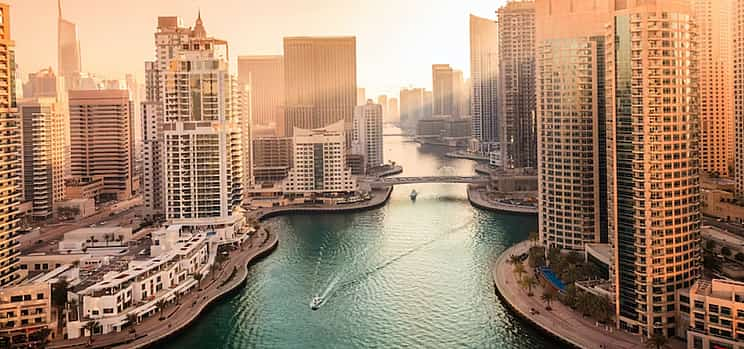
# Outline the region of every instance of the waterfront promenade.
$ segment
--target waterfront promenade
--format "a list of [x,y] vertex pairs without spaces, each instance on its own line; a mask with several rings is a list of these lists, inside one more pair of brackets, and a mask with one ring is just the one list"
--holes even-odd
[[248,217],[254,218],[259,221],[269,218],[287,214],[305,214],[309,213],[334,214],[359,211],[372,209],[380,207],[386,204],[389,199],[393,189],[393,186],[386,186],[383,188],[374,190],[372,194],[372,199],[352,204],[343,204],[331,206],[319,204],[308,204],[284,206],[265,208],[260,208],[247,213]]
[[490,211],[531,215],[537,215],[539,209],[535,206],[531,206],[517,205],[494,201],[487,198],[486,193],[475,186],[469,184],[467,191],[468,199],[472,205],[478,208]]
[[141,348],[153,346],[171,336],[187,328],[211,305],[220,298],[238,289],[245,282],[250,264],[274,250],[278,244],[278,235],[262,229],[245,241],[240,249],[231,252],[230,258],[214,276],[208,275],[201,282],[201,290],[196,290],[179,299],[177,304],[172,304],[165,308],[162,314],[165,320],[160,320],[160,312],[144,320],[135,326],[136,332],[131,334],[128,330],[93,337],[93,342],[89,344],[89,338],[85,337],[71,340],[54,341],[47,347],[52,349],[73,348]]
[[[529,297],[526,291],[520,287],[509,261],[510,255],[518,255],[528,252],[531,242],[525,241],[505,250],[497,259],[491,270],[496,290],[507,307],[511,308],[518,316],[526,320],[545,332],[567,343],[580,348],[601,348],[616,349],[646,348],[640,336],[634,335],[614,329],[606,330],[604,326],[595,326],[595,321],[576,312],[557,301],[551,302],[552,311],[545,310],[545,304],[540,298],[542,290],[539,286],[533,289],[534,297]],[[529,312],[533,308],[540,311],[534,315]]]

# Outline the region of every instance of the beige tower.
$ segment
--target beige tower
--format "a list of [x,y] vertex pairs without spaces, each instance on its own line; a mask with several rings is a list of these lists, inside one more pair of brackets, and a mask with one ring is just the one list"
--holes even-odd
[[[20,278],[18,271],[18,257],[20,253],[17,249],[18,242],[16,241],[19,226],[18,207],[22,196],[21,187],[21,160],[19,156],[21,145],[19,118],[16,113],[15,88],[10,88],[0,89],[0,138],[2,142],[0,149],[0,171],[8,174],[0,179],[0,215],[5,217],[0,224],[0,287],[6,286],[15,282]],[[11,22],[10,9],[7,4],[0,3],[0,82],[8,86],[14,86],[15,76],[14,47],[15,43],[11,40]]]
[[433,104],[433,115],[439,115],[454,116],[457,111],[457,107],[455,91],[455,78],[454,70],[447,64],[434,64],[432,67]]
[[689,2],[682,0],[649,0],[630,8],[618,9],[611,20],[605,41],[606,46],[608,174],[608,214],[610,242],[613,248],[611,271],[616,291],[616,314],[620,328],[649,337],[654,335],[673,336],[675,332],[675,291],[692,286],[701,273],[700,200],[698,133],[698,78],[693,20]]
[[283,56],[240,56],[238,59],[238,80],[241,85],[251,85],[251,90],[252,122],[257,125],[276,125],[277,122],[276,117],[278,108],[283,104],[284,96],[284,79]]
[[19,102],[19,113],[22,119],[22,147],[24,191],[24,199],[32,203],[32,217],[37,220],[46,220],[52,218],[55,212],[56,204],[64,199],[65,155],[64,127],[65,109],[58,99],[50,97],[24,99]]
[[499,142],[501,129],[500,116],[497,111],[498,101],[498,27],[497,21],[470,15],[470,48],[471,86],[471,104],[470,113],[472,117],[474,137],[482,142],[489,143]]
[[71,153],[71,175],[75,178],[87,178],[100,177],[104,180],[100,200],[126,200],[132,196],[133,147],[132,104],[127,90],[71,90],[69,94]]
[[607,242],[606,167],[606,119],[604,87],[605,79],[605,27],[610,17],[609,2],[597,7],[595,0],[575,0],[570,3],[552,0],[536,0],[537,94],[539,209],[539,231],[541,239],[546,246],[564,249],[583,250],[585,243]]
[[697,48],[699,52],[700,134],[700,149],[701,171],[728,177],[733,166],[734,156],[734,136],[733,91],[732,16],[733,4],[732,0],[692,0],[695,25],[697,29]]
[[503,156],[505,167],[537,167],[537,146],[536,125],[534,116],[536,108],[535,93],[535,6],[534,1],[511,1],[497,11],[499,26],[499,66],[500,95],[499,112],[504,121]]
[[738,197],[744,197],[744,0],[735,0],[734,25],[734,69],[735,131],[735,167],[736,193]]
[[285,120],[284,127],[286,136],[291,136],[294,128],[309,129],[323,128],[343,119],[346,133],[350,133],[357,94],[356,63],[356,37],[285,37],[284,42],[285,111],[284,116]]

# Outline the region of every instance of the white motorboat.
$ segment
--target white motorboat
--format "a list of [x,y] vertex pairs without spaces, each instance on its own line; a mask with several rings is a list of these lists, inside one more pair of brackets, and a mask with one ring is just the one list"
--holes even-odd
[[323,299],[319,296],[315,296],[312,300],[310,304],[310,308],[313,310],[318,310],[322,304],[323,303]]

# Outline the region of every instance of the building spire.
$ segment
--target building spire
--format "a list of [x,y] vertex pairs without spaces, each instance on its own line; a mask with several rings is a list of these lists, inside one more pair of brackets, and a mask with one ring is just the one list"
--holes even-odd
[[193,36],[201,38],[205,38],[207,35],[206,31],[203,24],[201,17],[200,9],[199,8],[198,15],[193,31]]

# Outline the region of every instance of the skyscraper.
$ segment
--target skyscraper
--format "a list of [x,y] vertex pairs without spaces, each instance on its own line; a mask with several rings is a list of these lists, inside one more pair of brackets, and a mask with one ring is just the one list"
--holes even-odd
[[536,0],[537,93],[539,216],[539,235],[545,246],[563,249],[583,250],[585,243],[607,242],[606,153],[605,74],[604,63],[605,59],[604,28],[610,17],[609,2],[599,7],[594,0],[575,0],[570,3],[547,0]]
[[401,128],[407,132],[415,134],[416,127],[418,120],[423,119],[425,110],[424,101],[424,88],[413,88],[409,89],[400,89],[400,120]]
[[81,64],[80,44],[79,42],[76,24],[64,19],[62,15],[62,7],[61,0],[58,0],[58,69],[60,76],[65,79],[66,88],[71,89],[80,88],[79,83],[80,75],[82,71]]
[[257,125],[276,125],[277,122],[276,117],[278,108],[283,104],[284,94],[284,81],[283,56],[240,56],[238,59],[238,82],[242,85],[249,84],[251,87],[251,106],[253,123]]
[[75,178],[89,178],[100,177],[104,180],[100,199],[105,200],[125,200],[130,198],[132,194],[132,188],[134,157],[132,104],[127,90],[71,90],[69,95],[71,153],[71,176]]
[[744,197],[744,19],[744,0],[736,0],[734,16],[734,46],[733,50],[734,56],[734,77],[735,133],[735,169],[736,191],[737,197]]
[[499,115],[503,118],[504,126],[504,133],[503,146],[505,167],[537,167],[537,143],[535,113],[536,108],[535,91],[535,5],[533,1],[511,1],[498,10],[499,36],[499,79],[501,83],[500,88]]
[[142,102],[141,109],[144,130],[143,135],[143,189],[144,203],[150,214],[159,215],[164,214],[164,203],[163,142],[164,102],[163,98],[164,80],[163,75],[183,47],[189,47],[193,36],[190,28],[184,26],[180,18],[176,17],[158,17],[158,25],[154,37],[156,61],[145,62],[145,101]]
[[356,37],[285,37],[284,42],[285,94],[285,134],[291,136],[294,128],[309,129],[323,128],[343,119],[345,125],[346,133],[350,133],[354,108],[356,104],[357,93],[356,64]]
[[[382,106],[382,116],[385,120],[388,116],[388,97],[385,95],[379,95],[376,102]],[[362,105],[364,105],[367,103],[365,102],[366,103]]]
[[359,87],[357,89],[357,106],[359,105],[363,105],[365,104],[367,100],[366,96],[366,92],[365,88]]
[[608,173],[608,215],[610,240],[613,251],[611,258],[611,274],[616,292],[616,316],[620,328],[649,337],[654,335],[673,336],[675,331],[675,291],[692,285],[701,274],[700,197],[698,134],[697,54],[694,42],[694,25],[689,2],[676,0],[642,1],[633,7],[617,9],[607,28],[606,45]]
[[355,108],[353,124],[352,143],[351,149],[354,154],[362,155],[365,160],[367,168],[372,168],[380,166],[384,164],[383,151],[383,118],[382,105],[375,104],[370,99],[366,104]]
[[729,176],[729,169],[733,167],[734,155],[734,142],[733,89],[732,22],[732,14],[733,2],[729,0],[692,0],[695,21],[697,45],[698,49],[701,53],[699,57],[700,127],[700,150],[701,170],[713,174],[724,176]]
[[455,116],[457,109],[455,91],[455,83],[454,70],[447,64],[435,64],[432,66],[433,102],[432,111],[433,115],[438,115]]
[[214,229],[221,239],[231,239],[235,231],[233,227],[240,224],[244,218],[237,211],[242,202],[244,180],[242,170],[244,159],[242,155],[242,136],[239,122],[237,93],[234,89],[236,83],[229,74],[227,42],[207,36],[200,15],[191,33],[188,47],[181,48],[163,75],[164,85],[164,102],[163,145],[165,217],[169,222],[199,229],[207,228]]
[[470,44],[471,90],[471,104],[470,113],[472,117],[474,137],[485,143],[498,143],[501,139],[500,135],[502,127],[498,112],[498,71],[499,67],[498,42],[498,26],[497,21],[470,15]]
[[388,102],[388,108],[389,120],[396,122],[400,120],[399,103],[398,99],[394,97],[391,97]]
[[53,97],[21,99],[18,106],[22,121],[22,141],[23,177],[24,199],[32,203],[32,217],[36,220],[46,220],[53,217],[57,203],[64,199],[65,156],[64,127],[65,109],[58,99]]

